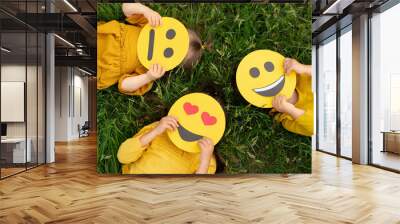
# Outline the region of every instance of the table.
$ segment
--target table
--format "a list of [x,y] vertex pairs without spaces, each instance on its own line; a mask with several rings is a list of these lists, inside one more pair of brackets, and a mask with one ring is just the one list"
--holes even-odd
[[380,133],[383,133],[383,151],[381,152],[390,152],[398,154],[400,154],[400,131],[384,131]]
[[[6,139],[1,139],[1,157],[6,160],[6,163],[22,163],[31,162],[31,150],[32,142],[30,138],[27,138],[25,143],[25,138],[4,138]],[[25,148],[26,142],[28,143],[26,149],[26,155],[25,152]]]

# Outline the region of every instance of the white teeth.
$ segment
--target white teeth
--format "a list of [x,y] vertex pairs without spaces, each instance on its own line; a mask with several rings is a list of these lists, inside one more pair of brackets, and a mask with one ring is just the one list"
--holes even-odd
[[258,93],[258,92],[262,92],[267,91],[274,88],[280,84],[284,79],[284,75],[282,75],[278,80],[271,84],[267,86],[261,88],[257,88],[253,90]]

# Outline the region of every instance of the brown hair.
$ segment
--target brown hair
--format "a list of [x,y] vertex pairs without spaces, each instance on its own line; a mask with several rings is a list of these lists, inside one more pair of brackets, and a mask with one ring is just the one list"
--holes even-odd
[[183,68],[187,70],[191,70],[200,60],[205,49],[206,50],[210,50],[212,45],[210,41],[207,41],[207,42],[203,44],[198,34],[194,31],[190,29],[188,29],[189,35],[189,47],[188,52],[181,64]]

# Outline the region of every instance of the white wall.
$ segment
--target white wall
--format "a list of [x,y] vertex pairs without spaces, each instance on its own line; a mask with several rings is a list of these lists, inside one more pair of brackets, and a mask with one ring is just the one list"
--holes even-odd
[[[88,81],[87,77],[83,76],[84,74],[75,68],[67,67],[56,67],[55,78],[56,78],[55,105],[55,141],[67,141],[79,138],[78,125],[83,125],[88,119]],[[80,109],[82,110],[80,114]]]
[[55,118],[55,141],[64,141],[68,140],[68,129],[69,127],[68,122],[69,112],[68,114],[69,106],[68,102],[69,98],[68,94],[69,92],[68,87],[69,89],[70,79],[68,71],[70,70],[66,67],[56,67],[55,70],[55,114],[54,112]]
[[[25,67],[25,65],[11,64],[1,65],[1,81],[11,81],[26,82],[25,78],[26,74],[26,70],[27,68],[28,76],[29,86],[35,86],[35,88],[27,88],[27,103],[30,108],[29,112],[36,111],[37,100],[36,97],[36,81],[29,75],[34,74],[36,75],[36,66],[29,66]],[[7,137],[25,137],[25,122],[7,122]],[[36,130],[36,123],[37,117],[36,113],[27,113],[27,118],[29,123],[28,128],[32,127]],[[2,110],[6,110],[8,108],[2,108]],[[30,133],[28,129],[28,137]],[[34,122],[34,124],[30,123]],[[36,137],[36,131],[35,135]]]

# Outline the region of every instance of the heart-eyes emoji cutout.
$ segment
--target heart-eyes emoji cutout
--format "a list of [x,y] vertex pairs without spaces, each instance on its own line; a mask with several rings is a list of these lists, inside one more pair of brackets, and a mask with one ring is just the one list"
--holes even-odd
[[167,133],[169,138],[173,144],[184,151],[194,153],[199,153],[201,150],[198,141],[204,137],[211,139],[214,144],[217,144],[223,136],[226,125],[226,117],[222,106],[215,98],[203,93],[190,93],[179,98],[171,107],[168,115],[176,117],[180,125],[174,130],[168,130]]
[[209,115],[209,113],[205,112],[203,112],[201,116],[202,119],[204,124],[207,125],[213,125],[217,122],[217,118],[213,116]]
[[191,115],[197,113],[199,109],[198,110],[198,106],[194,105],[190,104],[192,103],[185,102],[183,106],[185,111],[188,115]]

